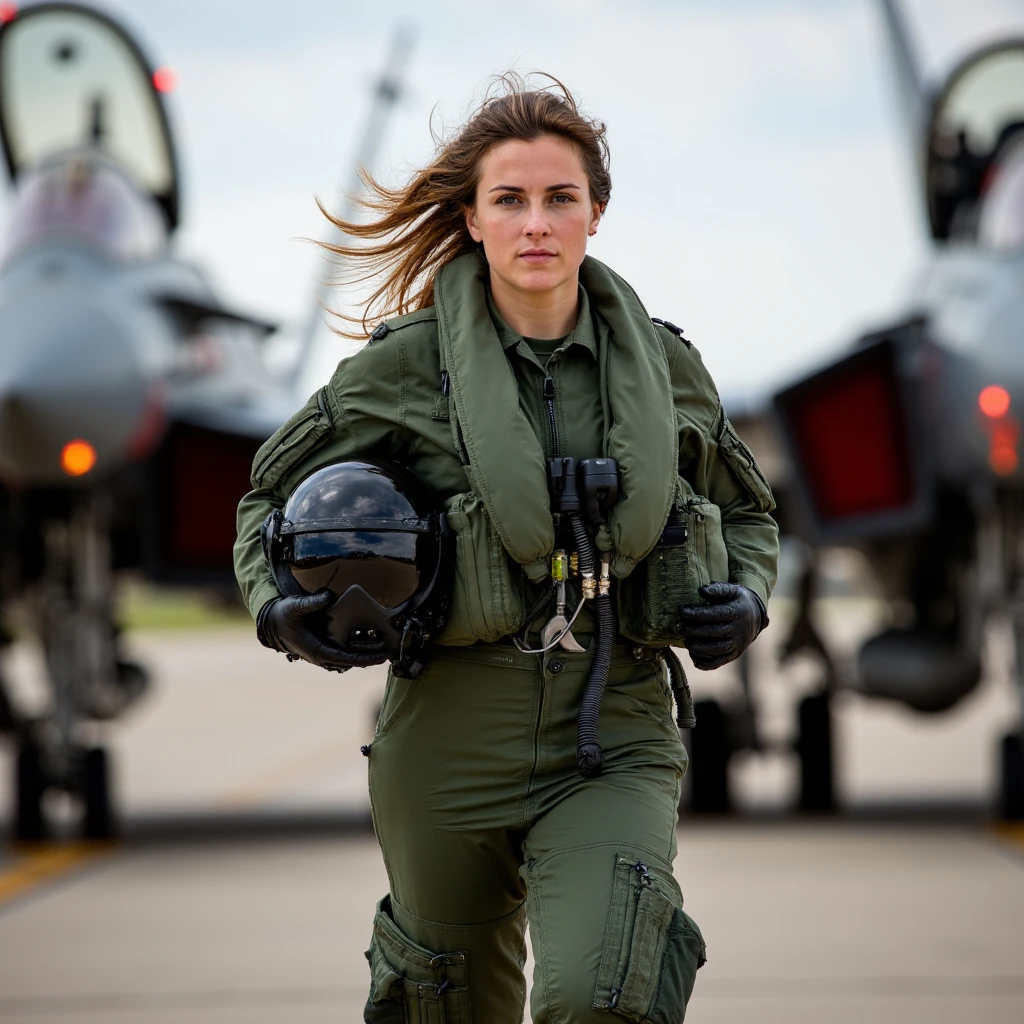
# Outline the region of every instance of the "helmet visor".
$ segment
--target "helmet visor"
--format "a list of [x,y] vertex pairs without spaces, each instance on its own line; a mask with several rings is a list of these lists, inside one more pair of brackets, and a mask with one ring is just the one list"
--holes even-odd
[[372,599],[385,609],[396,608],[411,598],[419,587],[421,565],[429,566],[432,562],[426,561],[436,544],[430,535],[396,532],[339,531],[295,535],[288,563],[292,576],[303,590],[312,594],[325,587],[340,598],[351,586],[361,586]]

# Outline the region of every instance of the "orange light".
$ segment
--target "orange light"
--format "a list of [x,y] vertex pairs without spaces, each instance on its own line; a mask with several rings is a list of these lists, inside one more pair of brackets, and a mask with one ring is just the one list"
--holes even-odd
[[153,72],[152,78],[153,84],[157,91],[163,93],[171,92],[175,87],[177,83],[177,77],[175,72],[169,67],[161,67]]
[[984,415],[991,418],[998,418],[1005,415],[1009,410],[1011,402],[1010,396],[1005,388],[996,385],[992,385],[984,388],[979,394],[978,401],[979,408]]
[[89,472],[95,465],[97,456],[94,447],[87,441],[80,439],[76,439],[67,443],[64,447],[61,454],[61,467],[66,474],[73,477],[81,476]]
[[17,15],[17,5],[9,2],[4,2],[0,4],[0,23],[5,24],[13,20]]

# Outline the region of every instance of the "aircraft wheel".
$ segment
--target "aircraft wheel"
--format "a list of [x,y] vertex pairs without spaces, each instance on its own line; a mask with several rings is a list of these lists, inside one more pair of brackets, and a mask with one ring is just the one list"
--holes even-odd
[[39,841],[46,838],[46,827],[43,812],[42,801],[46,786],[40,749],[35,744],[27,744],[18,750],[15,763],[15,807],[13,827],[13,838],[19,841]]
[[88,839],[104,839],[111,838],[115,832],[113,811],[110,792],[110,777],[108,756],[104,748],[94,748],[87,751],[83,759],[82,772],[82,789],[81,794],[84,810],[82,829],[83,836]]
[[1003,819],[1017,821],[1024,820],[1024,732],[1006,734],[1001,743],[1001,778],[1000,815]]
[[835,808],[832,730],[832,720],[829,693],[820,693],[803,698],[798,707],[798,738],[796,746],[800,762],[800,788],[799,805],[801,810],[815,812],[831,811]]
[[731,752],[728,735],[728,719],[724,708],[716,700],[697,701],[694,709],[697,725],[690,731],[690,810],[696,813],[719,814],[732,810],[728,773],[728,765]]

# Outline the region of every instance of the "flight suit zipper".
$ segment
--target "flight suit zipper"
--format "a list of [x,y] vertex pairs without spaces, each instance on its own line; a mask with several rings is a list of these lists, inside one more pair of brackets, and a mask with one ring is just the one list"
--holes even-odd
[[[637,874],[637,882],[634,887],[634,895],[631,933],[635,931],[636,925],[636,919],[639,912],[639,906],[643,890],[652,886],[651,878],[648,867],[644,862],[638,860],[632,867]],[[611,998],[607,1005],[607,1009],[615,1009],[618,1004],[623,988],[614,986],[611,990]],[[629,977],[633,956],[633,946],[631,941],[625,967],[622,976],[624,981]]]
[[543,396],[547,406],[551,436],[551,456],[557,458],[559,454],[559,445],[555,409],[555,386],[553,378],[546,375],[543,382]]

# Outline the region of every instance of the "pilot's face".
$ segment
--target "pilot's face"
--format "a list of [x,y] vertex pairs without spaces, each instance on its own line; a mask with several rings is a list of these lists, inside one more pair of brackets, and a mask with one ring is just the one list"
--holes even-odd
[[522,292],[541,293],[569,286],[575,289],[580,265],[585,255],[588,236],[594,234],[601,215],[600,206],[591,199],[588,181],[578,152],[571,143],[557,136],[544,136],[532,141],[511,140],[492,145],[482,160],[474,204],[466,213],[467,228],[475,241],[482,242],[494,284]]

